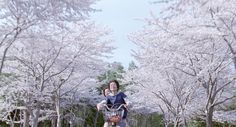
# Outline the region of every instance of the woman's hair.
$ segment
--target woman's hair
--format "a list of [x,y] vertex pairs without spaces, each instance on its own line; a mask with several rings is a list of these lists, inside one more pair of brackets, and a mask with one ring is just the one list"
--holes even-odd
[[119,89],[119,82],[116,80],[112,80],[108,83],[108,87],[110,90],[110,85],[113,81],[115,83],[117,87],[117,92]]
[[105,87],[102,91],[103,94],[106,98],[105,91],[106,89],[110,89],[107,87]]

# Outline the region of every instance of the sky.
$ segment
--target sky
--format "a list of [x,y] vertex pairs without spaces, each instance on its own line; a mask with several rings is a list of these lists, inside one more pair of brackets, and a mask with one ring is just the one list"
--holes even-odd
[[93,7],[93,8],[102,10],[101,12],[97,12],[91,15],[91,18],[98,24],[103,25],[113,30],[112,34],[114,38],[112,38],[116,41],[114,42],[116,47],[118,48],[114,51],[113,57],[109,61],[114,62],[112,61],[121,62],[124,67],[127,68],[131,60],[135,61],[133,57],[131,56],[132,50],[133,49],[137,49],[137,47],[128,39],[127,35],[131,33],[142,29],[143,25],[145,25],[144,21],[140,20],[142,19],[150,17],[150,12],[157,14],[158,10],[158,5],[149,3],[155,0],[99,0]]

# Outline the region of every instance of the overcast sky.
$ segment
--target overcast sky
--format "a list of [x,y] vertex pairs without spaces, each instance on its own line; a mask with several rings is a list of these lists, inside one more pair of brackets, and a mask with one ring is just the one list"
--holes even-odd
[[114,57],[110,60],[120,62],[126,67],[128,67],[129,62],[134,59],[131,55],[131,49],[135,49],[135,45],[130,42],[127,37],[127,34],[141,29],[144,24],[144,22],[137,19],[142,19],[150,16],[151,11],[157,14],[158,9],[158,5],[150,4],[150,1],[154,1],[152,0],[102,0],[97,2],[97,4],[93,6],[97,9],[101,9],[103,11],[92,14],[92,19],[94,19],[97,24],[102,24],[112,29],[113,30],[113,34],[115,41],[115,45],[117,48],[114,52]]

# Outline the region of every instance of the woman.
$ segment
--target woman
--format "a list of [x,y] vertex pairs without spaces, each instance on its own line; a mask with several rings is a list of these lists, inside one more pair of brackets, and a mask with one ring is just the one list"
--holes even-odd
[[129,102],[127,99],[127,97],[123,92],[119,92],[119,82],[117,80],[113,80],[109,82],[108,86],[110,90],[111,93],[106,97],[107,99],[107,105],[113,105],[113,106],[117,104],[123,104],[125,105],[124,108],[125,106],[124,110],[124,114],[120,123],[119,124],[120,127],[126,127],[126,123],[125,120],[126,122],[127,113],[127,109]]

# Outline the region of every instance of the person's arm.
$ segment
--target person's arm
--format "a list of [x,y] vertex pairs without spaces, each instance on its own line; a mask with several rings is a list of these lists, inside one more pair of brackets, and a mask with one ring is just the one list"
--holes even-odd
[[128,107],[131,103],[131,102],[129,98],[127,96],[125,99],[124,97],[125,102],[127,105]]
[[126,97],[125,99],[124,97],[125,103],[126,103],[125,108],[127,108],[127,109],[132,107],[132,103],[128,97]]
[[101,101],[101,102],[97,104],[97,107],[98,111],[102,109],[104,106],[105,103],[106,105],[106,100],[105,100]]
[[123,98],[125,102],[126,106],[125,104],[125,108],[131,107],[131,104],[132,106],[130,99],[127,97],[128,96],[123,93]]

